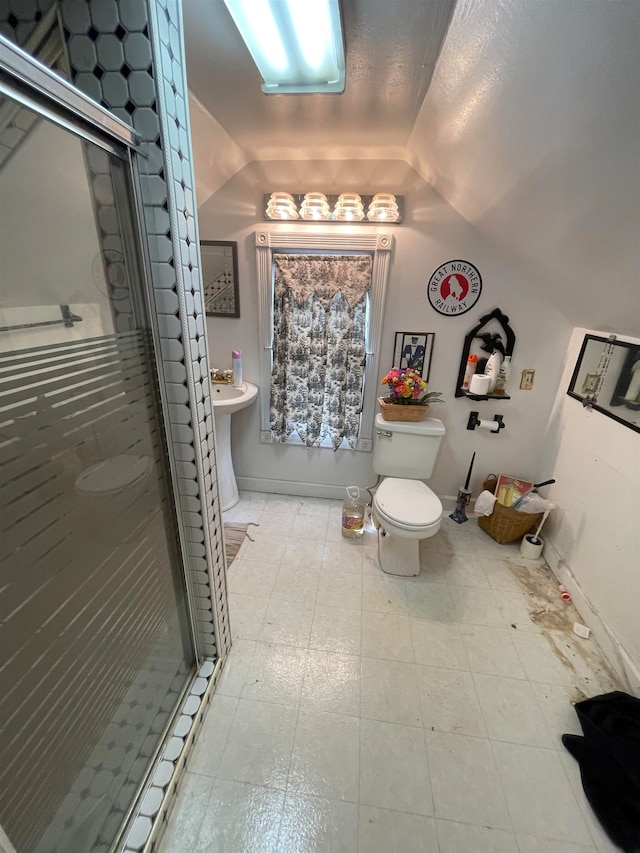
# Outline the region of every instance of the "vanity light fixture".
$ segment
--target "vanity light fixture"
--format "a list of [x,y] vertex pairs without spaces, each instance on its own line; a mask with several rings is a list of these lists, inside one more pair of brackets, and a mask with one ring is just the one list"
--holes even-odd
[[339,196],[334,209],[334,219],[338,221],[360,221],[364,219],[364,209],[360,195],[353,193],[344,193]]
[[277,220],[297,220],[299,216],[297,208],[293,198],[289,193],[281,192],[273,192],[270,196],[265,213],[267,218]]
[[325,194],[314,192],[304,194],[304,199],[300,207],[300,215],[303,220],[330,220],[331,210]]
[[378,222],[382,221],[387,222],[394,222],[398,220],[399,216],[399,211],[395,195],[386,193],[377,193],[373,198],[369,206],[367,213],[367,220]]
[[340,14],[339,0],[250,0],[224,0],[227,7],[263,79],[262,92],[269,94],[343,93],[345,86],[345,56]]
[[388,193],[381,193],[370,195],[348,192],[339,195],[314,192],[302,194],[277,191],[265,194],[264,199],[265,211],[264,215],[266,220],[289,220],[300,219],[301,223],[319,221],[344,224],[349,222],[367,224],[377,224],[383,222],[389,224],[398,224],[402,222],[404,202],[404,197]]

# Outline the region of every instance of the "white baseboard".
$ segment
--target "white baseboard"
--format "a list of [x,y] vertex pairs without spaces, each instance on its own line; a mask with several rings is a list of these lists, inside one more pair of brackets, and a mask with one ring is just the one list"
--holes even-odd
[[563,561],[551,542],[546,540],[544,550],[544,558],[558,580],[571,595],[574,604],[584,622],[591,630],[607,661],[619,677],[628,692],[634,695],[640,695],[640,667],[630,656],[589,599],[571,570]]
[[272,494],[278,494],[335,499],[344,499],[346,494],[344,486],[302,482],[245,477],[237,476],[236,481],[240,490],[262,492]]
[[[315,497],[341,500],[345,498],[345,486],[292,481],[277,480],[262,478],[254,478],[237,476],[236,480],[239,489],[243,491],[253,491],[271,494],[281,494],[308,497]],[[445,495],[440,497],[446,515],[455,508],[457,496]],[[469,514],[474,514],[469,506]]]

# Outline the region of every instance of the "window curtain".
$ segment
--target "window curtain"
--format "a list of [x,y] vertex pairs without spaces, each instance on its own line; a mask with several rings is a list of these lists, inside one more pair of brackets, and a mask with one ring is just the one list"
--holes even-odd
[[284,443],[293,432],[309,447],[317,446],[328,438],[335,451],[345,440],[355,449],[359,432],[366,354],[367,297],[371,287],[372,259],[371,255],[307,255],[278,253],[273,256],[274,282],[273,362],[271,385],[271,431],[275,441]]

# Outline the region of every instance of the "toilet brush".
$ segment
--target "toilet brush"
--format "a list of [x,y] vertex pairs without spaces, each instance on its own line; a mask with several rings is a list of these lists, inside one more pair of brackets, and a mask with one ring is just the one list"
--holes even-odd
[[521,542],[520,551],[521,556],[526,559],[536,560],[541,557],[544,545],[544,541],[539,536],[540,532],[545,521],[549,514],[550,510],[546,510],[534,534],[529,534],[525,535]]
[[550,510],[546,510],[533,536],[526,537],[534,544],[539,544],[542,540],[539,539],[539,535],[544,524],[549,514]]
[[467,516],[466,517],[465,509],[469,502],[472,494],[471,490],[463,488],[460,488],[458,491],[455,510],[448,516],[459,524],[461,524],[469,520]]
[[459,524],[468,521],[465,510],[470,500],[472,492],[469,488],[470,479],[476,454],[473,452],[464,487],[459,488],[457,496],[455,509],[449,517]]

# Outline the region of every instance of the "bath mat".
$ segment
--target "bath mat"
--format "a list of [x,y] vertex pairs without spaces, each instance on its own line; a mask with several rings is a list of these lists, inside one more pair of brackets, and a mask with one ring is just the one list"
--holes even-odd
[[249,523],[244,523],[224,522],[224,528],[225,550],[227,561],[229,567],[237,555],[246,535],[252,541],[254,541],[248,531],[249,526],[258,526],[257,524]]

